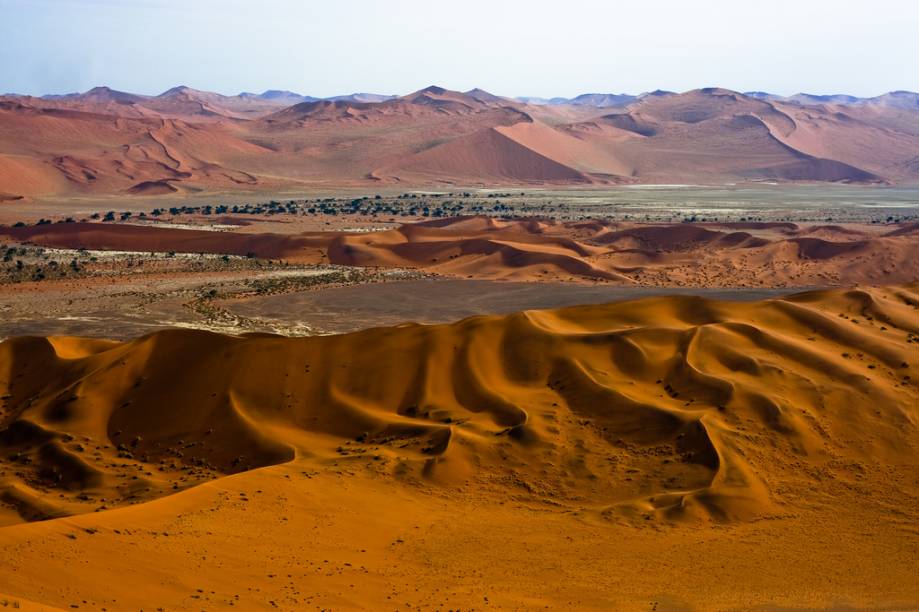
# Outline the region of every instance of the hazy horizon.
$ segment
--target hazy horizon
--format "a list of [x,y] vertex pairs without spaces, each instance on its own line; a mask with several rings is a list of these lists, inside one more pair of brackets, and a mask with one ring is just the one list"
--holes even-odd
[[[437,86],[447,90],[464,92],[461,88],[450,87],[439,83],[431,83],[427,86],[410,91],[401,92],[360,90],[341,92],[327,96],[314,96],[309,92],[298,91],[280,87],[272,87],[262,90],[244,90],[235,92],[217,91],[196,87],[192,84],[181,83],[162,91],[152,92],[126,90],[114,87],[104,83],[100,83],[83,90],[46,92],[25,94],[18,91],[3,91],[0,95],[31,95],[37,97],[57,96],[86,93],[93,89],[106,87],[114,91],[152,97],[159,96],[179,87],[187,87],[194,90],[220,94],[229,97],[245,94],[259,95],[274,91],[281,91],[299,95],[325,99],[354,95],[366,94],[388,96],[403,96],[433,86]],[[511,99],[533,99],[537,100],[572,99],[581,95],[630,95],[639,96],[656,90],[636,92],[630,91],[585,91],[569,96],[550,95],[546,96],[533,96],[525,94],[505,94],[487,90],[489,93]],[[781,94],[771,91],[753,89],[749,90],[733,90],[717,85],[706,85],[682,91],[673,91],[673,93],[683,93],[694,90],[715,88],[726,89],[744,94],[757,93],[765,93],[790,97],[799,94],[819,96],[853,95],[845,91],[801,91],[790,94]],[[879,92],[865,96],[855,96],[861,98],[871,98],[895,92],[919,93],[919,91],[906,90],[901,88]],[[472,89],[486,89],[479,87],[473,87]]]
[[455,7],[405,0],[383,4],[361,0],[344,5],[306,5],[286,0],[265,0],[256,6],[237,0],[203,0],[187,7],[177,0],[31,0],[0,0],[4,17],[0,32],[7,44],[0,58],[0,92],[40,95],[80,92],[99,86],[154,96],[179,84],[228,95],[278,89],[319,97],[365,92],[400,95],[434,84],[459,91],[479,87],[501,96],[570,97],[585,93],[640,93],[659,89],[682,91],[711,86],[788,95],[797,93],[842,94],[869,97],[896,90],[919,91],[919,77],[907,58],[919,56],[919,38],[912,35],[919,22],[919,5],[884,0],[840,10],[838,3],[822,0],[805,3],[778,0],[767,11],[718,0],[700,6],[667,0],[626,7],[585,0],[568,0],[561,11],[557,2],[471,2]]

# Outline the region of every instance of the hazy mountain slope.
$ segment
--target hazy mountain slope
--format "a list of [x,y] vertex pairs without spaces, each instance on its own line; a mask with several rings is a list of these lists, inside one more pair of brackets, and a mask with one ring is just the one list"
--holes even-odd
[[200,190],[266,190],[319,184],[368,185],[379,181],[417,185],[536,184],[651,182],[830,181],[869,183],[919,181],[919,113],[911,93],[899,92],[847,104],[825,103],[805,105],[760,94],[753,97],[713,87],[679,94],[660,91],[640,95],[624,106],[591,106],[628,102],[623,98],[583,98],[580,104],[532,105],[496,96],[478,89],[463,93],[432,86],[401,97],[346,96],[333,100],[316,100],[282,91],[226,96],[179,86],[157,96],[137,96],[104,88],[48,99],[8,96],[0,98],[0,192],[11,197],[78,194],[164,194]]

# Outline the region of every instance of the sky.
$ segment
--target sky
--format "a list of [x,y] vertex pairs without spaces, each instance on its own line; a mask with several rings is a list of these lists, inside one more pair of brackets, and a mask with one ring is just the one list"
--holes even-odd
[[846,93],[865,97],[900,89],[919,91],[919,3],[914,0],[627,0],[256,0],[0,0],[0,92],[38,95],[84,91],[99,84],[134,93],[157,94],[179,84],[226,94],[279,88],[319,97],[361,92],[404,94],[434,84],[459,91],[479,87],[502,96],[569,97],[583,93],[638,93],[659,89],[678,91],[711,86],[778,93]]

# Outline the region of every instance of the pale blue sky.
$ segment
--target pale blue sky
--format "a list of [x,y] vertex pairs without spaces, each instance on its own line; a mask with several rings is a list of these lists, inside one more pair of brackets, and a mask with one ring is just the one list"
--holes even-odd
[[586,92],[641,92],[659,88],[681,91],[707,85],[788,94],[799,92],[874,95],[894,89],[919,90],[919,3],[912,0],[731,0],[627,0],[526,0],[300,0],[0,0],[0,92],[37,94],[82,91],[99,84],[138,93],[155,94],[179,84],[225,93],[283,88],[320,97],[362,91],[402,94],[432,84],[463,90],[478,86],[501,95],[570,96]]

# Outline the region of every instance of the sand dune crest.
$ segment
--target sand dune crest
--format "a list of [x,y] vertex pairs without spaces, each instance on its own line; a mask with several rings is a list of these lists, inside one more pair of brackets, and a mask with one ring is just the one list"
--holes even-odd
[[297,459],[322,470],[341,462],[374,463],[395,481],[504,490],[508,485],[535,499],[590,506],[609,516],[674,520],[750,520],[793,502],[785,493],[802,485],[800,471],[843,461],[905,470],[916,458],[919,390],[909,374],[919,361],[919,290],[914,286],[815,292],[759,303],[727,303],[683,296],[467,319],[451,325],[378,328],[347,335],[296,339],[270,336],[231,337],[186,330],[160,332],[126,343],[60,338],[14,338],[0,344],[0,410],[3,499],[22,521],[89,511],[104,497],[106,507],[151,499],[222,475]]

